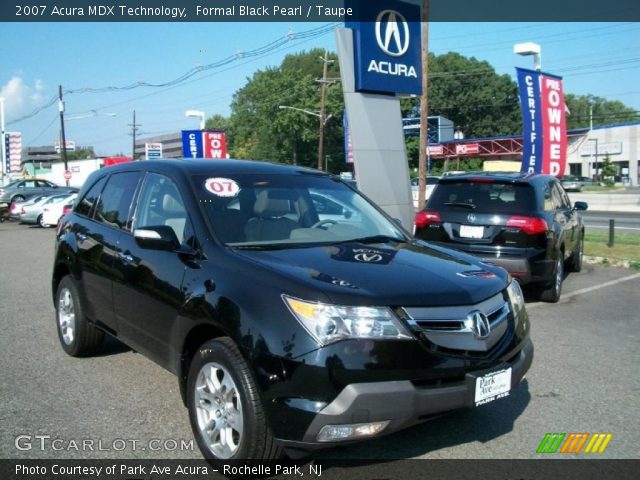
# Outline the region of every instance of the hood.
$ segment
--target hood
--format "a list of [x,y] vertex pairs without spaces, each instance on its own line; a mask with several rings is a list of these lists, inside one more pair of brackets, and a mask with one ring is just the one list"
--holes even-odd
[[[398,306],[465,305],[477,303],[497,293],[506,287],[508,274],[504,269],[482,263],[473,257],[444,248],[430,246],[423,242],[374,244],[348,243],[336,245],[272,250],[235,250],[240,256],[258,263],[273,273],[287,277],[304,287],[319,289],[336,304],[352,305],[357,304]],[[295,295],[295,292],[282,292]]]

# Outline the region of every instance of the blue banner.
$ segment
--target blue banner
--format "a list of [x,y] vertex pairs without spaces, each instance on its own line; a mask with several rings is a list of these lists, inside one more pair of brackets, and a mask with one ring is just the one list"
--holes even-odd
[[351,0],[348,4],[363,12],[365,17],[375,19],[375,21],[363,22],[346,22],[346,27],[353,29],[354,47],[355,91],[359,91],[396,94],[394,93],[422,95],[421,36],[421,23],[412,20],[420,18],[420,6],[396,0],[388,0],[384,2],[373,2],[369,0]]
[[540,73],[535,71],[520,68],[516,68],[519,93],[523,124],[523,154],[521,172],[538,173],[542,173],[543,163],[543,148],[542,113],[540,86]]
[[182,130],[183,156],[185,158],[204,158],[203,139],[203,132],[200,130]]

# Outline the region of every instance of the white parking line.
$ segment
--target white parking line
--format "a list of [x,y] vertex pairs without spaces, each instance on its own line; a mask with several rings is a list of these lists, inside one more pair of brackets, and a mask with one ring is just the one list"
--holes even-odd
[[[640,272],[635,274],[631,275],[590,287],[583,288],[566,294],[562,294],[560,301],[561,302],[565,301],[575,296],[584,294],[593,291],[628,281],[640,278]],[[527,304],[526,308],[528,309],[536,307],[545,304],[544,302],[535,302],[537,303]]]

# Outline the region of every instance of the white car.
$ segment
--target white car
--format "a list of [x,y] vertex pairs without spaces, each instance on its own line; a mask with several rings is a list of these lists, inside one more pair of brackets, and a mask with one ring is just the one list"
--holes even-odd
[[[427,199],[428,200],[433,190],[441,177],[435,176],[427,176],[426,181],[425,203]],[[418,203],[419,185],[419,177],[415,177],[411,179],[411,186],[413,202],[414,208],[418,209],[419,207]]]
[[39,226],[45,227],[56,226],[60,218],[63,214],[64,205],[65,206],[73,202],[78,195],[74,192],[73,194],[66,196],[55,202],[50,203],[45,206],[42,212],[42,219]]

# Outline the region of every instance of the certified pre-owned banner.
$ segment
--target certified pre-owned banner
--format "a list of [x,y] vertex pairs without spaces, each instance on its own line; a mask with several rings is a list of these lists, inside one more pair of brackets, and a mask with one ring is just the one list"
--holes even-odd
[[563,174],[566,166],[566,115],[562,81],[561,77],[520,68],[516,68],[517,72],[519,91],[523,122],[523,155],[521,171],[524,172],[549,174],[558,176]]
[[566,133],[566,116],[562,78],[542,72],[540,76],[540,87],[542,114],[543,158],[542,172],[556,176],[563,175],[566,167],[567,138]]
[[520,68],[516,68],[519,88],[519,92],[523,123],[523,154],[521,172],[541,173],[543,164],[542,159],[543,153],[542,118],[540,96],[539,72],[529,70]]

